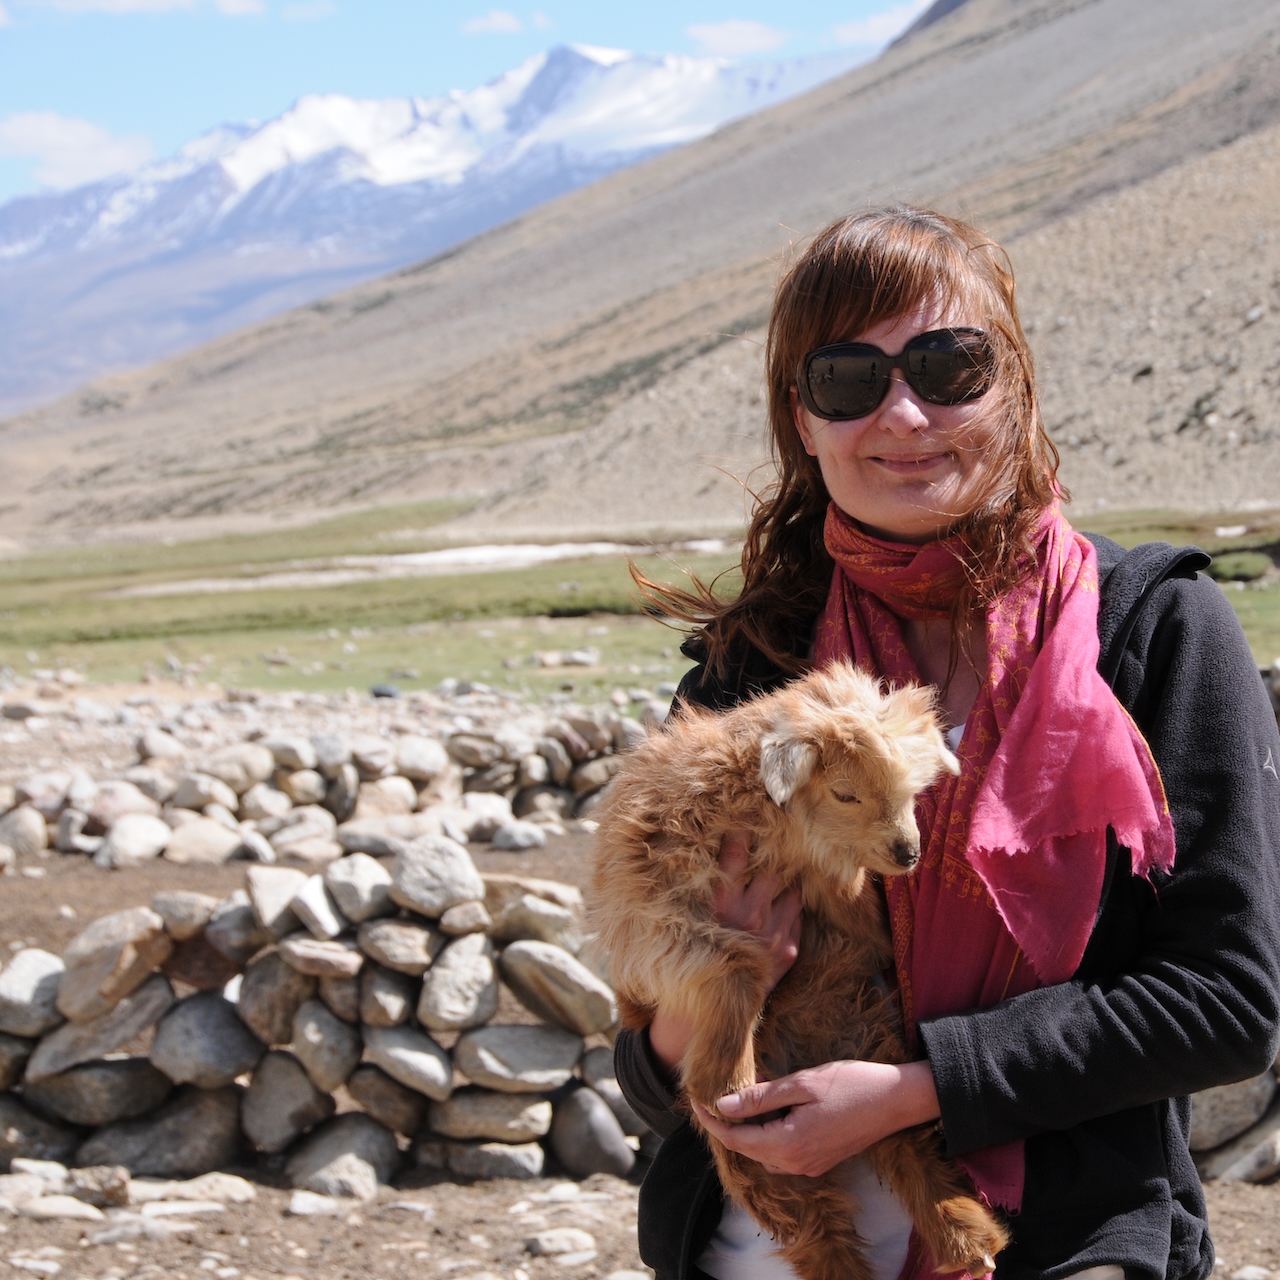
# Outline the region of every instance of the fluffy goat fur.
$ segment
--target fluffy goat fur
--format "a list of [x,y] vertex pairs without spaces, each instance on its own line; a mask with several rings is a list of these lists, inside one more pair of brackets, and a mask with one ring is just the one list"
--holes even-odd
[[[687,1018],[696,1029],[681,1067],[682,1089],[714,1114],[717,1099],[748,1084],[833,1060],[903,1061],[905,1055],[895,1003],[877,979],[893,962],[883,897],[872,877],[908,873],[921,856],[913,798],[945,771],[959,771],[938,727],[932,695],[916,686],[885,694],[875,680],[845,664],[827,669],[718,716],[689,708],[629,757],[600,808],[592,910],[628,1026],[646,1026],[658,1006]],[[773,1174],[707,1136],[723,1185],[782,1246],[784,1257],[804,1280],[869,1280],[840,1166],[819,1178]],[[1008,1235],[977,1197],[966,1175],[946,1158],[932,1125],[892,1134],[865,1153],[905,1206],[939,1271],[987,1273]],[[722,837],[735,829],[754,833],[747,876],[768,872],[801,889],[804,911],[799,958],[766,1002],[767,956],[751,936],[718,923],[713,914]]]

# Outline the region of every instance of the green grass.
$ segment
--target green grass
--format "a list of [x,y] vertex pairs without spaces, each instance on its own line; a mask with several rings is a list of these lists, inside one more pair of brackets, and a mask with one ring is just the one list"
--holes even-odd
[[[523,570],[375,581],[317,588],[120,598],[115,592],[144,584],[248,576],[342,555],[392,553],[439,545],[437,526],[463,509],[463,503],[435,503],[384,508],[294,528],[178,543],[111,545],[55,550],[0,559],[0,661],[23,673],[38,667],[74,666],[94,680],[137,680],[147,673],[186,670],[204,681],[242,687],[362,690],[388,679],[405,689],[432,687],[447,675],[538,694],[564,689],[584,699],[677,678],[689,664],[677,653],[681,635],[643,613],[642,602],[621,558],[562,562]],[[1266,569],[1257,581],[1224,584],[1258,660],[1268,665],[1280,652],[1280,514],[1203,515],[1141,510],[1079,518],[1079,526],[1102,532],[1129,546],[1148,541],[1193,542],[1222,557],[1221,571]],[[657,580],[680,581],[688,570],[707,580],[732,566],[736,555],[640,558],[638,567]],[[536,652],[597,648],[601,659],[593,667],[545,667],[529,661]],[[1247,531],[1221,537],[1216,529],[1240,525]],[[721,585],[734,590],[732,574]]]

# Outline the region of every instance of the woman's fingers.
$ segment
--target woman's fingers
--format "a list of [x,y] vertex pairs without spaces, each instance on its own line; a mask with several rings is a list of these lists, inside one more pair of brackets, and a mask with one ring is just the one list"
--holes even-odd
[[761,1081],[719,1099],[716,1104],[721,1114],[735,1120],[748,1119],[780,1109],[813,1101],[815,1095],[804,1073],[797,1073],[771,1081]]

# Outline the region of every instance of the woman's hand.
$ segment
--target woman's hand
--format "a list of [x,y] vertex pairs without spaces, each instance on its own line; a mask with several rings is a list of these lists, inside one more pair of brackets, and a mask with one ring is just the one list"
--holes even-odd
[[[770,959],[769,991],[773,989],[790,968],[798,955],[801,925],[801,898],[798,888],[785,889],[777,877],[762,874],[748,880],[745,873],[749,857],[749,832],[735,831],[726,835],[722,841],[719,864],[722,873],[713,908],[716,919],[722,924],[751,934],[764,945]],[[694,1029],[685,1020],[659,1009],[649,1027],[650,1044],[654,1054],[673,1073],[683,1058]]]
[[696,1103],[692,1104],[703,1126],[726,1147],[762,1164],[770,1172],[817,1177],[893,1132],[938,1118],[940,1111],[931,1069],[927,1061],[896,1065],[856,1061],[836,1061],[743,1089],[717,1101],[721,1114],[743,1121],[789,1107],[787,1113],[762,1124],[724,1123]]

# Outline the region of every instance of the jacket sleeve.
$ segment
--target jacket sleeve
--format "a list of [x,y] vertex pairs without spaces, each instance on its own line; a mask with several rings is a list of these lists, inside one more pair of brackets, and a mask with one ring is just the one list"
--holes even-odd
[[676,1110],[677,1099],[651,1050],[647,1028],[637,1031],[624,1029],[618,1033],[614,1047],[615,1076],[626,1099],[638,1116],[653,1130],[665,1139],[684,1122],[685,1116]]
[[1202,578],[1170,580],[1159,589],[1126,650],[1116,688],[1148,739],[1164,780],[1178,841],[1174,872],[1150,885],[1129,878],[1125,850],[1078,975],[1068,983],[1027,993],[986,1010],[934,1018],[919,1029],[935,1078],[949,1153],[956,1154],[1075,1125],[1126,1109],[1260,1074],[1275,1060],[1280,996],[1280,734],[1239,623],[1217,584]]

